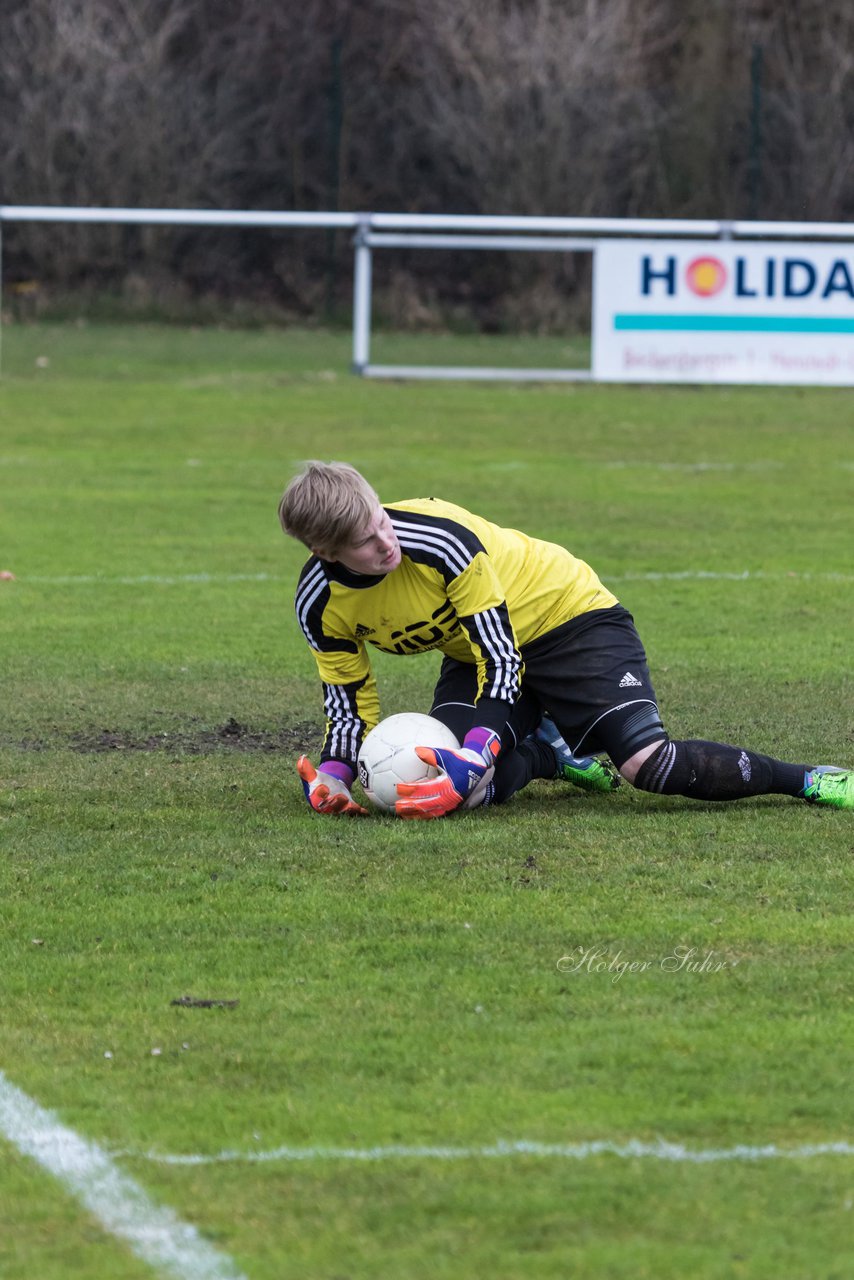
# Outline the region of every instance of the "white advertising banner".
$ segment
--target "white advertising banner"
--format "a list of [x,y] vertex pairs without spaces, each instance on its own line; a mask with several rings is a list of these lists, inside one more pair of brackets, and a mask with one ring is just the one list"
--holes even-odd
[[594,256],[592,374],[596,380],[616,381],[823,384],[854,385],[854,245],[836,244],[724,241],[635,241],[599,241]]

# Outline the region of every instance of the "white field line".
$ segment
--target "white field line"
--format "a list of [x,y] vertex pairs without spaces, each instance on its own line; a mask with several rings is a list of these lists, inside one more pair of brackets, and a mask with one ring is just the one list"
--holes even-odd
[[629,572],[613,575],[601,575],[608,581],[645,581],[649,582],[662,581],[701,581],[705,580],[728,581],[782,581],[786,580],[848,582],[854,581],[854,575],[831,572],[816,573],[809,571],[785,571],[771,572],[746,570],[738,572],[732,572],[697,570],[658,572],[654,571],[640,572]]
[[18,581],[42,585],[58,586],[99,585],[156,585],[209,584],[251,582],[277,582],[290,580],[266,573],[244,574],[218,574],[201,572],[192,574],[170,575],[149,574],[130,576],[113,576],[94,574],[54,576],[18,575]]
[[[161,575],[149,574],[133,576],[81,575],[45,576],[18,574],[18,582],[51,586],[123,585],[132,586],[161,585],[213,585],[245,582],[254,583],[272,583],[289,585],[295,578],[268,573],[236,574],[195,573],[179,575]],[[600,575],[605,582],[708,581],[728,581],[739,582],[800,580],[850,583],[854,581],[854,575],[834,572],[786,571],[769,572],[761,571],[718,571],[692,570],[633,572]]]
[[392,1160],[427,1160],[450,1161],[477,1159],[505,1159],[523,1156],[548,1159],[582,1160],[604,1155],[625,1159],[653,1159],[669,1162],[695,1164],[782,1159],[806,1160],[821,1156],[854,1156],[854,1142],[840,1141],[785,1147],[769,1144],[761,1146],[739,1145],[727,1148],[699,1149],[665,1141],[645,1142],[633,1139],[623,1143],[603,1140],[569,1144],[556,1144],[531,1141],[502,1141],[482,1146],[420,1146],[394,1145],[365,1148],[339,1147],[280,1147],[265,1151],[224,1151],[213,1155],[122,1151],[116,1155],[144,1159],[161,1164],[194,1166],[227,1163],[259,1163],[327,1161],[350,1162],[380,1162]]
[[119,1170],[105,1151],[61,1124],[55,1115],[44,1109],[6,1079],[0,1071],[0,1136],[52,1174],[109,1233],[123,1241],[137,1257],[163,1275],[185,1280],[244,1280],[231,1260],[203,1240],[196,1228],[181,1221],[170,1209],[155,1204],[138,1184]]
[[737,472],[756,473],[785,470],[787,465],[782,462],[757,460],[749,463],[718,462],[697,461],[693,462],[642,461],[636,460],[614,460],[602,462],[598,464],[602,469],[671,472],[691,474],[696,473],[717,472],[732,473]]

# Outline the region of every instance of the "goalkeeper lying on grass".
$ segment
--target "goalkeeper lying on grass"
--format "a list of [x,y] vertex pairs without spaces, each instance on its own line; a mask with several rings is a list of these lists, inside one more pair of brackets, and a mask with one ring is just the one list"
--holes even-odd
[[417,499],[383,505],[364,477],[347,464],[311,462],[289,484],[278,507],[281,526],[313,552],[300,575],[295,601],[298,620],[316,660],[323,690],[327,727],[318,770],[303,756],[297,766],[310,807],[322,813],[365,814],[350,794],[361,737],[379,718],[379,700],[366,645],[403,656],[439,649],[444,655],[430,714],[446,724],[463,744],[459,751],[422,746],[418,754],[441,771],[434,780],[398,785],[397,814],[409,818],[437,818],[458,809],[502,803],[534,778],[562,778],[589,790],[614,790],[622,777],[641,790],[709,801],[776,793],[840,808],[854,808],[854,773],[829,766],[785,763],[750,750],[702,740],[671,740],[662,722],[642,645],[631,617],[588,565],[560,547],[493,524],[459,507],[437,499]]

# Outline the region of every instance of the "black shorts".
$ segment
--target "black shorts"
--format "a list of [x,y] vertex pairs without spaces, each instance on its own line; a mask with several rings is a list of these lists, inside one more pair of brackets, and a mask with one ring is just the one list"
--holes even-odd
[[[580,615],[522,648],[525,663],[521,696],[509,711],[504,739],[505,749],[511,748],[534,730],[544,712],[548,713],[575,755],[607,753],[618,767],[642,747],[665,737],[644,649],[628,610],[619,605]],[[477,686],[476,666],[445,657],[435,689],[432,714],[449,725],[461,740],[472,724],[472,712]]]

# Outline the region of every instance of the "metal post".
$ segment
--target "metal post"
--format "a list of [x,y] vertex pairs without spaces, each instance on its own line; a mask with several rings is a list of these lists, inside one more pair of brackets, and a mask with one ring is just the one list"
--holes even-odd
[[[340,164],[343,109],[342,105],[341,60],[342,42],[339,35],[332,38],[330,82],[328,86],[329,108],[328,140],[329,144],[329,176],[328,185],[331,208],[338,212],[340,196]],[[329,323],[333,322],[337,277],[336,232],[334,227],[328,227],[326,235],[326,256],[325,320]]]
[[371,296],[372,252],[368,239],[370,224],[370,218],[366,217],[360,220],[354,239],[355,254],[354,269],[353,336],[353,372],[362,376],[369,363],[370,352]]
[[752,47],[750,67],[751,100],[750,113],[749,176],[749,216],[751,220],[758,220],[761,195],[762,141],[761,123],[762,119],[762,98],[763,46],[757,42]]

